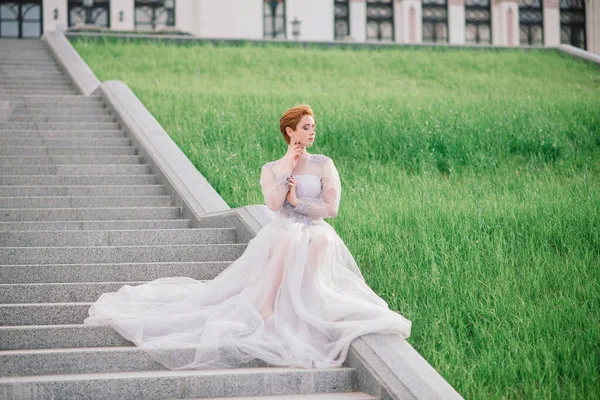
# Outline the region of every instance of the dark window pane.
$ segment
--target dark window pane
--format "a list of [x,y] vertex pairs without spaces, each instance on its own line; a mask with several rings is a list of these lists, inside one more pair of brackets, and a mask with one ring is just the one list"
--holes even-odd
[[19,29],[18,22],[14,21],[2,21],[1,24],[1,29],[2,37],[18,37],[19,35]]

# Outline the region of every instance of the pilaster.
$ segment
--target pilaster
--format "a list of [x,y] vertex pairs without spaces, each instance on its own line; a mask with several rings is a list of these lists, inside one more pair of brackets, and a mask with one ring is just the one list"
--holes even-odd
[[110,5],[110,24],[111,22],[110,30],[135,30],[135,17],[134,15],[135,11],[134,0],[111,0]]
[[464,44],[466,35],[465,30],[465,4],[464,0],[448,0],[448,14],[449,44]]
[[543,18],[544,40],[544,46],[556,46],[560,44],[560,19],[559,0],[543,0]]

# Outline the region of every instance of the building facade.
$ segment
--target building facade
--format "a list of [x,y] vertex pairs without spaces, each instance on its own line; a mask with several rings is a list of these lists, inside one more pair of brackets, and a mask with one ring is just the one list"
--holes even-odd
[[505,46],[554,46],[564,42],[600,55],[600,0],[11,0],[0,0],[0,38],[13,37],[38,37],[45,31],[85,25],[95,25],[117,31],[136,31],[179,30],[203,38],[270,39],[291,39],[315,41],[391,42],[405,44],[436,43],[463,44],[481,44]]

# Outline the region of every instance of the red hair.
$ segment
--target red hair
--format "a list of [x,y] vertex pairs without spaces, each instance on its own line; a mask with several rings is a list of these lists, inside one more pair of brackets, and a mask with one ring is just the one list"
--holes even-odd
[[280,119],[280,130],[287,144],[290,144],[290,138],[286,131],[287,126],[288,127],[295,131],[298,124],[303,116],[308,115],[314,117],[313,112],[309,105],[303,104],[295,107],[291,108],[284,112],[284,113]]

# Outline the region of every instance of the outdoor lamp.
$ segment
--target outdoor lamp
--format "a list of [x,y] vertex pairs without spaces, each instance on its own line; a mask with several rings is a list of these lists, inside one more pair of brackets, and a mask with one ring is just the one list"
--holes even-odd
[[300,33],[300,27],[301,21],[299,21],[296,15],[293,21],[291,21],[292,27],[292,34],[296,39],[299,37]]
[[119,13],[119,21],[122,22],[124,17],[124,12],[121,10]]
[[58,8],[55,8],[53,11],[53,16],[54,20],[57,20],[59,15],[59,11]]

